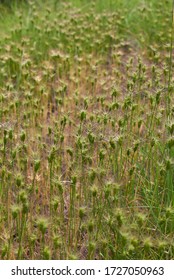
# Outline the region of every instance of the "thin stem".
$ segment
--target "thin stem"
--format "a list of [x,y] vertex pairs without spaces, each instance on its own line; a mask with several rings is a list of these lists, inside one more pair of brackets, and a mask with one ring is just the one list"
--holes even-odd
[[170,114],[170,88],[171,84],[172,70],[173,53],[173,47],[174,31],[173,33],[174,29],[174,0],[173,0],[172,5],[172,17],[171,22],[172,26],[171,31],[171,37],[170,48],[170,52],[169,69],[168,86],[167,104],[167,116],[169,120]]

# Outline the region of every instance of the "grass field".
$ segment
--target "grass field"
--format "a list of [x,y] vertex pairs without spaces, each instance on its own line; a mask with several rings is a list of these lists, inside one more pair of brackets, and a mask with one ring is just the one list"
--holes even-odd
[[7,259],[174,259],[174,114],[173,43],[174,25],[172,15],[172,1],[158,0],[112,0],[108,1],[100,0],[39,1],[15,2],[9,6],[1,3],[0,14],[0,184],[0,259]]

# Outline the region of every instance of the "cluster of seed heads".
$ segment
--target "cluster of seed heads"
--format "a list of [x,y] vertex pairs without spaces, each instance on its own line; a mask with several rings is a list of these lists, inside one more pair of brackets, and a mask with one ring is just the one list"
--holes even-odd
[[[0,48],[0,254],[2,259],[161,259],[173,258],[174,250],[172,236],[174,228],[174,195],[173,188],[174,176],[173,165],[174,143],[173,94],[174,86],[173,79],[169,82],[170,20],[169,0],[164,8],[160,0],[155,6],[138,4],[131,14],[128,5],[115,6],[114,1],[102,1],[106,6],[104,11],[98,1],[81,8],[75,8],[72,4],[54,3],[54,8],[50,1],[48,8],[38,7],[35,1],[28,1],[27,15],[19,10],[14,16],[17,23],[2,40]],[[138,27],[130,21],[136,10],[136,17],[147,24],[147,34],[143,31],[138,42],[131,31]],[[146,19],[150,17],[150,27]]]

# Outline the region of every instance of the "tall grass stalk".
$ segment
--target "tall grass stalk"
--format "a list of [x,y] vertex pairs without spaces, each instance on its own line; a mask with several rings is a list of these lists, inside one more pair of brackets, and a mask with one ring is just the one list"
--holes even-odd
[[170,108],[171,100],[171,82],[172,74],[173,64],[172,66],[173,62],[173,48],[174,32],[174,1],[172,1],[171,19],[171,33],[170,50],[169,67],[169,72],[168,83],[167,100],[167,106],[166,111],[168,119],[170,120],[170,116],[171,112]]

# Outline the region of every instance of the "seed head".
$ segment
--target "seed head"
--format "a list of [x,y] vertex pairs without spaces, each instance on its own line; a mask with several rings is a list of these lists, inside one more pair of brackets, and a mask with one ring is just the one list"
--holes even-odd
[[37,225],[42,234],[45,234],[47,229],[48,229],[49,223],[47,219],[43,217],[40,217],[36,222]]
[[35,160],[34,165],[34,172],[37,173],[40,167],[40,162],[41,164],[40,160]]

